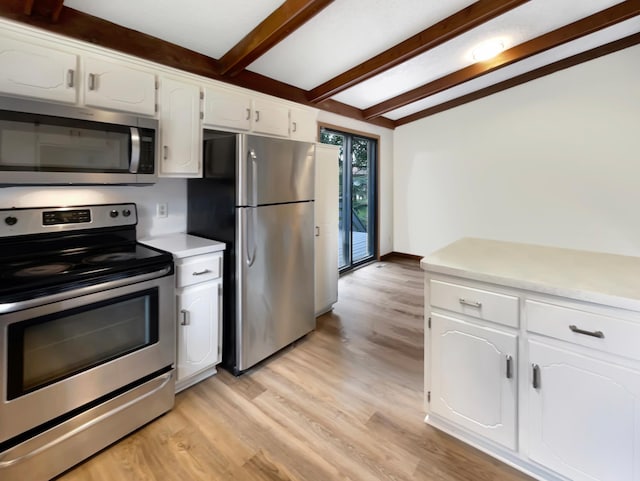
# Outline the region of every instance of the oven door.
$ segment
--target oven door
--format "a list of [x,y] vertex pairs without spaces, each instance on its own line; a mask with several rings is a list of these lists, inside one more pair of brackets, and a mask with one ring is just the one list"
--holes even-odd
[[116,287],[122,280],[91,287],[92,293],[86,294],[82,291],[65,293],[65,299],[5,314],[0,317],[0,345],[2,349],[2,368],[0,375],[2,398],[0,405],[0,443],[68,414],[75,409],[89,408],[93,402],[118,393],[151,375],[169,367],[175,363],[174,276],[172,275]]

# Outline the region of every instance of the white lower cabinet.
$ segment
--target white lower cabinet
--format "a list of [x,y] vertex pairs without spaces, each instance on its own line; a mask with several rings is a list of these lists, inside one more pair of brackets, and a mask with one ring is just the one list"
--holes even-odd
[[529,454],[530,459],[555,471],[574,481],[640,481],[640,372],[568,350],[547,345],[543,342],[531,340],[529,344],[529,367],[528,412]]
[[177,384],[181,383],[205,369],[214,366],[221,360],[220,339],[220,323],[222,303],[222,280],[204,282],[178,290],[177,297],[178,322],[177,371]]
[[517,335],[431,312],[431,342],[430,357],[431,375],[430,403],[432,412],[490,440],[514,450],[516,446],[517,392],[516,371]]
[[[427,270],[425,277],[425,377],[427,422],[544,481],[640,481],[640,311],[589,302],[533,290],[537,285],[529,283],[527,290],[507,284],[492,284],[469,277],[464,278]],[[536,258],[536,270],[541,260]]]
[[315,314],[318,316],[330,310],[337,301],[338,297],[338,228],[337,224],[321,224],[316,226],[315,246]]
[[180,391],[216,373],[216,365],[222,361],[222,335],[223,257],[224,243],[186,234],[181,233],[140,240],[144,244],[173,253],[175,266],[176,324],[177,333],[176,366],[177,375],[175,391]]

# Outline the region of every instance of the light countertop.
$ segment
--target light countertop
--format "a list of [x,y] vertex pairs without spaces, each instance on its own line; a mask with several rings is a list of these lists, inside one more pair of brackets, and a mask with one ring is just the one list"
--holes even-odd
[[138,242],[163,250],[170,252],[177,258],[182,258],[191,256],[211,253],[221,251],[225,249],[225,243],[195,236],[184,233],[179,233],[141,239]]
[[640,258],[635,257],[492,240],[473,238],[463,238],[421,259],[421,267],[426,271],[457,276],[522,289],[640,311]]

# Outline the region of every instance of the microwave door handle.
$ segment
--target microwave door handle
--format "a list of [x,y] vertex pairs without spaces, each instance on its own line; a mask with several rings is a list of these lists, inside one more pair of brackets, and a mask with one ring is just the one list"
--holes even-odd
[[140,136],[139,129],[135,127],[130,127],[131,141],[131,156],[129,168],[129,173],[137,173],[139,168],[141,147],[140,144]]

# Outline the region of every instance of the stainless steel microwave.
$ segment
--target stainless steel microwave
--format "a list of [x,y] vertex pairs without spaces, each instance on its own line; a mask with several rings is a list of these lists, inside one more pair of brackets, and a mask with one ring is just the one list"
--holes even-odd
[[156,180],[156,140],[158,120],[133,115],[15,98],[0,97],[0,185],[65,185],[72,184],[85,185],[108,184],[153,184]]

